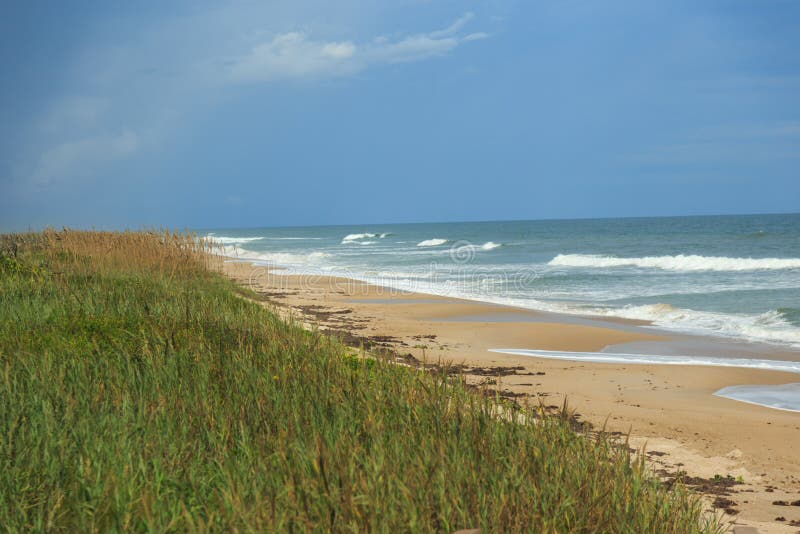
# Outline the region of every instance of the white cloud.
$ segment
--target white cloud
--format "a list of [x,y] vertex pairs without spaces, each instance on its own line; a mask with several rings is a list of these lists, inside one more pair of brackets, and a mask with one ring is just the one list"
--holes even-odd
[[88,176],[97,172],[99,168],[113,160],[131,156],[139,149],[139,138],[133,131],[125,130],[116,135],[87,138],[76,141],[65,142],[50,149],[41,154],[32,173],[32,182],[36,185],[42,187],[76,176]]
[[354,71],[355,63],[351,60],[357,48],[352,43],[346,42],[342,43],[332,42],[327,43],[309,40],[305,33],[297,32],[278,34],[270,41],[255,46],[248,55],[233,63],[230,68],[230,76],[235,81],[266,81],[270,80],[342,75]]
[[341,43],[329,43],[323,46],[322,51],[322,55],[337,59],[342,59],[350,57],[356,52],[356,46],[349,42],[343,42]]
[[481,40],[491,37],[489,33],[483,32],[476,32],[467,35],[461,39],[463,42],[467,42]]
[[472,12],[467,12],[445,29],[432,32],[427,35],[430,37],[436,39],[444,37],[448,37],[454,35],[466,25],[474,16]]
[[446,28],[428,33],[412,35],[393,41],[384,36],[376,37],[370,42],[358,46],[351,41],[331,42],[313,40],[304,32],[293,32],[277,34],[271,40],[257,44],[247,53],[229,62],[228,78],[235,82],[262,82],[292,79],[313,79],[344,76],[356,73],[375,65],[417,61],[448,54],[462,43],[487,38],[488,34],[480,32],[462,36],[457,34],[474,15],[468,12]]
[[[86,48],[74,60],[73,77],[81,82],[73,89],[84,96],[62,96],[42,108],[42,114],[31,122],[30,146],[21,157],[13,177],[35,188],[52,187],[114,171],[113,163],[143,153],[141,141],[146,131],[147,149],[169,140],[169,130],[180,127],[181,119],[197,108],[211,106],[221,93],[219,83],[257,83],[285,80],[316,80],[350,76],[374,66],[416,61],[447,55],[461,44],[488,36],[483,33],[466,34],[463,30],[474,17],[468,12],[445,28],[433,32],[382,36],[364,40],[319,38],[320,32],[359,27],[351,14],[362,13],[365,7],[359,1],[348,10],[285,1],[282,8],[278,3],[242,5],[240,10],[227,7],[199,11],[185,17],[171,18],[103,46]],[[312,28],[316,31],[284,31],[291,27]],[[220,68],[220,58],[232,58]],[[383,9],[375,5],[375,15]]]
[[458,46],[460,41],[454,37],[450,37],[434,39],[427,35],[414,35],[393,43],[386,43],[381,46],[373,48],[367,52],[367,60],[372,63],[394,63],[416,61],[446,54]]

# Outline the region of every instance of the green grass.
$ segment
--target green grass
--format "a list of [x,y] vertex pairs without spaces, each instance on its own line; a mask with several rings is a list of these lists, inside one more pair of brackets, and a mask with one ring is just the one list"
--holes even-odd
[[641,461],[630,461],[628,453],[603,439],[577,434],[563,418],[537,418],[524,411],[515,422],[500,416],[496,401],[470,391],[448,377],[388,364],[380,358],[358,359],[336,341],[285,322],[257,304],[239,297],[232,283],[206,267],[207,257],[191,237],[167,234],[50,232],[2,237],[0,264],[0,523],[7,531],[188,531],[220,530],[265,531],[451,531],[465,527],[496,531],[576,532],[711,532],[719,528],[704,521],[698,499],[680,486],[667,491],[650,476]]

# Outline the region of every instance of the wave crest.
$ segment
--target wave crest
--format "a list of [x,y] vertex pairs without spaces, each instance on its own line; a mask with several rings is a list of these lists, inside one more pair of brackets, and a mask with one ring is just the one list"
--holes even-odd
[[450,241],[446,239],[436,238],[431,239],[427,239],[420,242],[415,245],[419,247],[424,247],[439,246],[445,244]]
[[547,264],[551,266],[579,267],[594,268],[627,267],[653,268],[676,271],[745,271],[768,270],[800,269],[800,258],[738,258],[692,255],[658,256],[623,258],[610,256],[575,254],[559,254]]
[[250,242],[265,239],[262,237],[237,237],[219,236],[212,234],[205,235],[206,239],[207,239],[219,244],[238,244]]
[[740,315],[673,307],[668,304],[659,303],[634,306],[627,306],[618,309],[608,310],[600,315],[614,316],[623,318],[649,321],[656,326],[701,334],[719,335],[752,341],[785,344],[800,348],[800,329],[793,325],[780,310],[770,310],[759,315]]
[[[376,238],[383,239],[393,234],[387,232],[378,234],[376,233],[363,233],[349,234],[342,239],[341,244],[344,244],[358,242],[362,240]],[[366,244],[365,242],[360,244]]]
[[373,238],[377,235],[373,233],[358,233],[356,234],[349,234],[342,239],[342,243],[360,240],[362,239]]
[[223,252],[225,256],[236,259],[249,260],[260,263],[261,262],[283,266],[307,266],[310,264],[317,264],[331,257],[331,254],[319,251],[305,254],[301,253],[290,253],[276,252],[262,253],[251,251],[246,249],[230,247],[225,246]]

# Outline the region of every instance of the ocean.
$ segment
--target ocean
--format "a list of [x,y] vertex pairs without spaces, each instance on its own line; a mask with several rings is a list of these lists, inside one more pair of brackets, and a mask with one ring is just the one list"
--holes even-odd
[[647,320],[663,330],[772,344],[794,350],[800,348],[800,214],[443,223],[224,229],[200,230],[224,247],[229,255],[286,268],[289,273],[339,275],[398,289],[484,301],[552,312]]

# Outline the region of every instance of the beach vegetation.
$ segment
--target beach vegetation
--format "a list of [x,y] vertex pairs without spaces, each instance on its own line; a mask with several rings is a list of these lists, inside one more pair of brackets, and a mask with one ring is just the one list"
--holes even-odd
[[192,235],[166,232],[48,232],[0,236],[0,523],[5,531],[376,531],[449,532],[466,527],[496,532],[717,532],[720,524],[704,513],[700,499],[680,483],[667,487],[654,476],[644,461],[602,434],[578,430],[568,417],[547,417],[534,408],[521,408],[511,417],[494,396],[481,394],[443,373],[398,366],[379,355],[357,355],[335,339],[284,320],[216,271],[212,246]]

